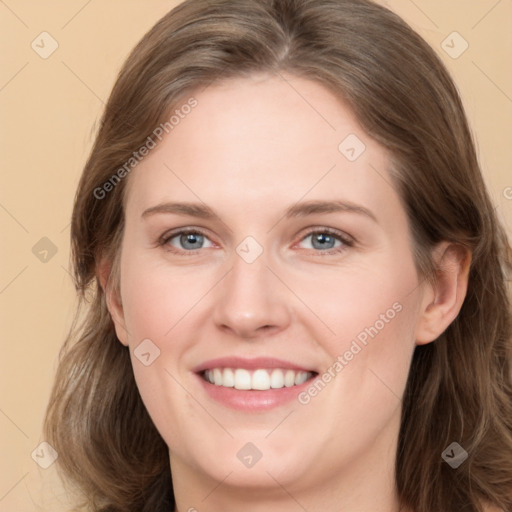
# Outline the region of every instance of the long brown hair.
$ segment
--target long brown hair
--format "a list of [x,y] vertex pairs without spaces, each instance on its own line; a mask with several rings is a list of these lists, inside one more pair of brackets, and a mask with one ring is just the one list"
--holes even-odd
[[[389,150],[393,162],[389,172],[405,206],[414,238],[414,255],[420,275],[433,280],[436,272],[429,254],[437,242],[448,240],[470,249],[472,256],[467,295],[458,317],[435,342],[416,347],[404,396],[396,466],[396,483],[401,502],[416,512],[449,511],[482,512],[485,502],[512,511],[512,346],[511,307],[507,286],[511,265],[510,244],[497,218],[483,181],[471,135],[459,95],[444,65],[424,40],[393,12],[368,0],[187,0],[168,13],[148,32],[130,54],[115,83],[76,194],[71,229],[72,264],[81,306],[64,345],[45,421],[45,436],[59,453],[58,461],[66,476],[82,490],[92,511],[144,511],[171,510],[174,502],[167,447],[154,426],[142,402],[134,380],[128,350],[117,339],[98,278],[99,263],[103,257],[114,264],[109,283],[118,291],[119,277],[117,264],[124,223],[124,192],[130,169],[118,172],[163,122],[198,89],[218,80],[258,72],[295,74],[323,84],[347,103],[369,135]],[[469,452],[467,461],[454,470],[440,456],[453,441]]]

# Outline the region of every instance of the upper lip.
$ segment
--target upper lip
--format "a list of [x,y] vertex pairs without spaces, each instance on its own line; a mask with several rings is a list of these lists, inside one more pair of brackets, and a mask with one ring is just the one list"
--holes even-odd
[[206,370],[217,368],[241,368],[250,370],[259,369],[275,368],[290,369],[298,371],[315,372],[315,370],[281,359],[266,357],[248,358],[233,356],[229,357],[223,357],[209,360],[204,362],[193,368],[194,372],[199,373]]

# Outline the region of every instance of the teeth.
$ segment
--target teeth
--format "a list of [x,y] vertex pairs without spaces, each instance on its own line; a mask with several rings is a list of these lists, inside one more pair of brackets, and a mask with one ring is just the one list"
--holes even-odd
[[308,377],[308,372],[300,371],[302,372],[297,372],[294,383],[295,385],[299,385],[302,384],[308,380],[309,376]]
[[220,384],[217,385],[222,385],[226,387],[234,387],[235,385],[235,378],[234,373],[231,369],[227,368],[221,373],[222,377],[222,380]]
[[254,372],[252,376],[251,385],[252,389],[262,390],[266,390],[270,389],[270,375],[265,369],[259,369]]
[[204,378],[209,382],[218,386],[229,387],[241,390],[261,390],[278,389],[302,384],[313,376],[313,372],[277,369],[258,369],[251,371],[244,369],[217,368],[204,371]]
[[[234,388],[242,390],[247,390],[251,389],[251,375],[249,371],[244,369],[236,369],[234,375]],[[222,384],[216,384],[221,386]]]
[[213,379],[215,384],[217,385],[221,385],[223,381],[223,377],[222,372],[219,368],[215,368],[213,371]]
[[276,369],[272,371],[270,378],[270,385],[272,388],[276,388],[278,389],[283,387],[284,385],[284,375],[282,370]]
[[286,387],[290,387],[294,385],[295,381],[295,372],[292,370],[287,370],[284,377],[284,384]]

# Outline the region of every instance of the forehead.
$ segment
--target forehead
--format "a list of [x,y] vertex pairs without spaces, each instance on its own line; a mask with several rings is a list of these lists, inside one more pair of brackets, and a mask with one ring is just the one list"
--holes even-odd
[[289,75],[254,75],[249,77],[226,80],[190,94],[198,103],[193,109],[184,109],[178,122],[156,147],[138,165],[129,177],[127,205],[139,211],[157,202],[175,198],[192,201],[203,200],[225,206],[242,199],[246,209],[284,205],[283,201],[294,202],[307,195],[307,199],[326,198],[337,199],[346,192],[350,200],[368,202],[385,201],[396,195],[381,174],[386,172],[388,160],[385,150],[365,134],[350,109],[334,94],[317,82]]

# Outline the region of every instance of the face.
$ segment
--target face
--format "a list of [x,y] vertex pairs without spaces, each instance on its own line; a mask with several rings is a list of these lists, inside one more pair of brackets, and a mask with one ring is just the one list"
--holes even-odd
[[400,407],[416,338],[422,293],[413,259],[407,217],[388,173],[388,153],[364,132],[349,109],[319,83],[291,76],[285,79],[256,74],[250,78],[231,79],[194,94],[197,104],[129,175],[125,209],[126,219],[121,255],[120,305],[114,317],[119,340],[130,347],[137,385],[153,421],[169,447],[173,474],[181,471],[220,481],[249,490],[274,485],[271,475],[290,491],[316,486],[374,461],[392,458],[399,427]]

